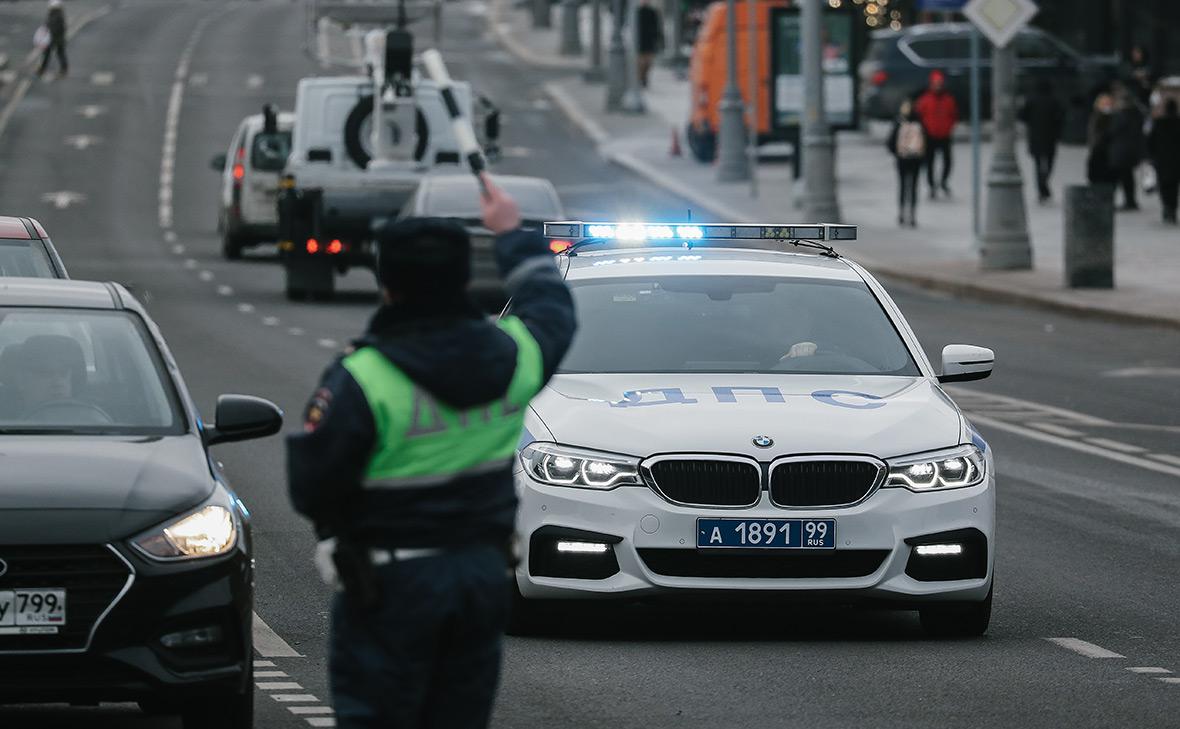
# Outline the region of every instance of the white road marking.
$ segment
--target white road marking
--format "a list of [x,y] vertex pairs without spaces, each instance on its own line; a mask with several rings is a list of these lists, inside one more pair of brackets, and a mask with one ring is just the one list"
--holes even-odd
[[280,691],[303,690],[303,688],[298,682],[267,682],[256,682],[256,687],[262,690],[271,691]]
[[1084,435],[1082,432],[1051,423],[1030,422],[1028,426],[1041,430],[1052,433],[1059,436],[1069,438],[1078,438]]
[[297,703],[316,702],[320,701],[314,695],[308,694],[270,694],[271,698],[281,703]]
[[161,159],[158,204],[158,221],[161,228],[168,229],[172,227],[173,219],[173,175],[175,163],[178,129],[182,104],[191,61],[197,43],[213,16],[205,16],[194,28],[182,52],[175,72],[167,109]]
[[1169,475],[1180,477],[1180,466],[1171,466],[1092,445],[1088,443],[1070,440],[993,418],[972,414],[971,419],[974,423],[1013,433],[1032,439],[1114,461]]
[[1144,377],[1180,377],[1180,367],[1129,367],[1127,368],[1118,369],[1107,371],[1102,373],[1103,376],[1121,378]]
[[100,86],[109,86],[113,84],[115,80],[115,73],[108,71],[95,71],[90,75],[90,80],[93,85]]
[[1148,457],[1167,463],[1173,464],[1180,467],[1180,457],[1168,454],[1153,453],[1148,455]]
[[552,104],[549,100],[541,98],[533,100],[530,104],[531,108],[538,111],[548,111],[552,109]]
[[237,305],[237,310],[242,313],[252,313],[255,309],[254,305],[247,303],[241,303]]
[[271,668],[276,665],[273,661],[265,660],[254,660],[253,664],[255,668]]
[[217,288],[216,293],[220,296],[228,297],[234,294],[233,288],[227,285],[219,285]]
[[509,146],[501,149],[501,154],[506,158],[527,158],[533,156],[533,149],[522,146]]
[[1169,684],[1180,684],[1180,678],[1176,677],[1160,677],[1155,680],[1157,680]]
[[290,676],[286,672],[279,670],[269,670],[267,671],[255,671],[254,676],[255,679],[267,679],[286,678]]
[[1162,667],[1129,667],[1125,670],[1138,674],[1169,674],[1173,672],[1170,670]]
[[189,258],[184,261],[183,264],[184,268],[192,270],[197,268],[199,266],[199,262],[195,259]]
[[80,135],[73,135],[65,137],[63,141],[66,145],[74,148],[80,151],[83,151],[101,142],[101,138],[96,136],[82,134]]
[[336,720],[332,717],[308,717],[306,720],[310,726],[317,727],[336,727]]
[[172,248],[172,252],[176,255],[183,255],[185,251],[185,246],[181,244],[175,244]]
[[193,73],[189,78],[189,85],[195,87],[202,87],[207,85],[208,81],[208,74],[204,73]]
[[6,86],[16,81],[19,76],[18,72],[14,70],[0,71],[0,86]]
[[292,706],[287,709],[295,715],[331,714],[335,712],[331,707],[325,706]]
[[87,201],[87,196],[80,193],[69,191],[57,191],[55,192],[48,192],[41,195],[41,201],[51,203],[56,209],[63,210],[68,208],[73,205]]
[[1087,442],[1100,447],[1125,453],[1144,453],[1147,449],[1141,447],[1104,438],[1086,438]]
[[177,234],[173,231],[169,230],[165,231],[163,235],[165,242],[170,243],[174,243],[177,239]]
[[338,343],[336,340],[328,338],[318,339],[317,344],[324,348],[333,349],[337,347]]
[[260,89],[265,83],[263,76],[256,74],[251,74],[246,80],[247,87],[251,89]]
[[1122,659],[1126,657],[1092,643],[1077,638],[1067,637],[1060,638],[1047,638],[1045,639],[1067,649],[1086,657],[1094,659]]
[[198,277],[201,281],[208,282],[214,280],[214,275],[212,271],[202,270],[198,275]]
[[105,113],[106,107],[99,105],[84,105],[77,109],[78,113],[87,119],[93,119]]
[[277,326],[280,322],[279,318],[272,316],[266,316],[268,317],[263,317],[262,321],[263,325],[268,326]]
[[[254,648],[257,653],[264,658],[276,658],[291,657],[296,658],[303,657],[276,633],[255,613],[253,617],[253,629],[252,629]],[[315,701],[314,696],[310,701]]]

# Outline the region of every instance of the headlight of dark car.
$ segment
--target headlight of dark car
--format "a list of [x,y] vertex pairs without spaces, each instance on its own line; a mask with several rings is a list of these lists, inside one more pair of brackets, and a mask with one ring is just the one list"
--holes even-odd
[[226,505],[210,503],[186,514],[175,518],[133,539],[132,544],[152,559],[167,561],[197,559],[219,556],[232,551],[237,542],[240,531],[236,514]]

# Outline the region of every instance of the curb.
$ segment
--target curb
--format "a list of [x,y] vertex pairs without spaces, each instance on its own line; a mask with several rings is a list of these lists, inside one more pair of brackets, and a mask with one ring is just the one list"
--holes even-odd
[[[869,258],[856,257],[856,261],[874,274],[921,288],[998,303],[1033,307],[1077,316],[1131,324],[1145,324],[1180,329],[1180,317],[1136,312],[1093,304],[1065,301],[1052,297],[961,279],[920,273],[879,263]],[[629,153],[611,148],[609,133],[587,114],[582,113],[580,106],[558,82],[547,82],[542,89],[558,109],[595,144],[603,158],[686,200],[720,218],[737,221],[750,222],[745,214],[716,201],[700,190],[681,182],[673,176],[660,171]]]
[[551,70],[582,71],[586,69],[586,64],[583,60],[551,58],[534,53],[530,48],[516,39],[511,32],[507,23],[500,21],[508,0],[492,0],[488,17],[489,28],[499,44],[518,60],[532,66]]
[[[23,99],[32,84],[32,77],[25,75],[18,83],[6,106],[0,112],[0,136],[2,136],[16,108]],[[96,9],[79,19],[70,29],[67,34],[67,40],[71,40],[84,28],[92,22],[110,13],[114,9],[109,4]],[[34,48],[27,55],[19,67],[18,72],[30,72],[40,51]]]

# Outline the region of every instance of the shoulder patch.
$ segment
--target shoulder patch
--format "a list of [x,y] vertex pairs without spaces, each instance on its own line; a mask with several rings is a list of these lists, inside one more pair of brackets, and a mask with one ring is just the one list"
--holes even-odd
[[331,405],[333,395],[330,389],[321,386],[313,395],[305,411],[304,420],[304,431],[310,433],[315,431],[327,416]]

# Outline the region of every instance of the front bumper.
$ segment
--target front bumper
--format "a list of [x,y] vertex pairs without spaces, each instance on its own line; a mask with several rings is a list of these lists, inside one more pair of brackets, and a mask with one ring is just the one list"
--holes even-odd
[[[158,704],[179,704],[242,693],[250,677],[253,580],[251,559],[241,547],[225,557],[192,563],[155,564],[123,544],[114,547],[132,574],[130,583],[96,624],[86,641],[66,647],[33,651],[0,650],[0,703],[146,701]],[[161,636],[216,626],[223,637],[215,644],[167,648],[161,641]]]
[[[764,491],[759,505],[741,510],[676,506],[645,487],[623,487],[605,491],[547,486],[518,471],[516,478],[521,501],[518,524],[522,553],[516,581],[523,597],[533,599],[638,598],[671,594],[772,593],[842,602],[877,601],[912,604],[934,601],[976,601],[984,599],[990,589],[994,556],[994,477],[978,487],[920,494],[897,488],[881,489],[854,507],[819,509],[785,509],[773,506]],[[708,550],[696,548],[696,519],[702,517],[836,519],[836,550]],[[917,541],[949,532],[972,542],[978,568],[970,579],[933,579],[910,565]],[[593,541],[593,535],[614,538],[606,556],[563,555],[564,567],[554,567],[556,555],[550,552],[555,537]],[[579,573],[569,560],[600,559]]]

